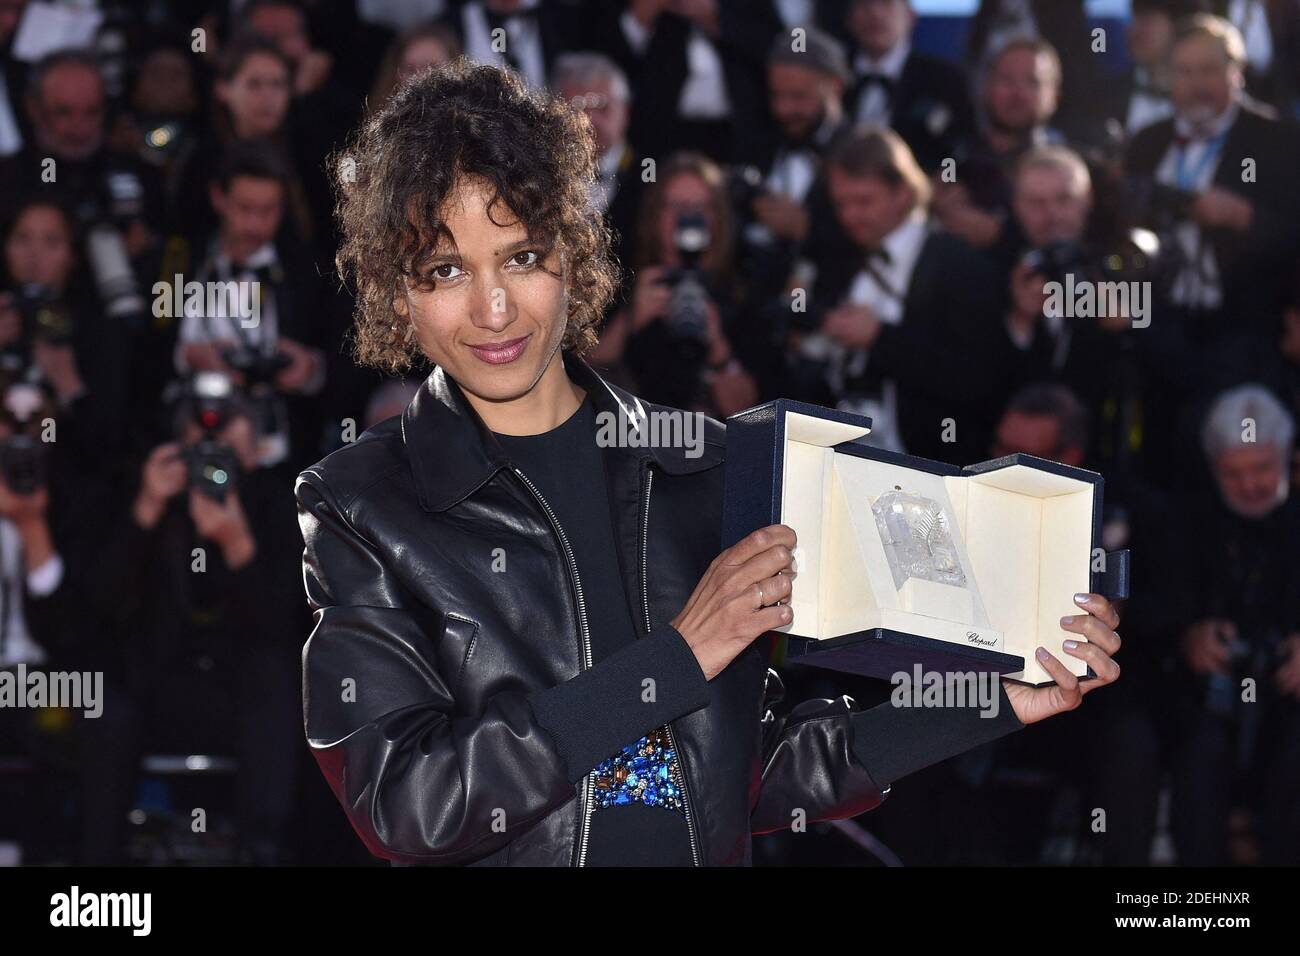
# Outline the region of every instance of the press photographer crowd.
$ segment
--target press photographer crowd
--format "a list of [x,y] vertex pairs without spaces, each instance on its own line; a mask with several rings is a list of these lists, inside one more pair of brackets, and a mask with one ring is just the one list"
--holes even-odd
[[[413,75],[462,56],[511,69],[587,112],[601,158],[590,201],[613,229],[623,282],[587,361],[609,380],[650,401],[723,418],[776,397],[869,415],[872,445],[964,466],[1020,451],[1104,475],[1104,547],[1132,550],[1132,596],[1123,603],[1123,681],[1032,734],[1013,734],[903,779],[882,807],[853,821],[755,839],[756,864],[1243,865],[1300,863],[1300,499],[1294,430],[1300,403],[1300,8],[1299,0],[969,0],[157,0],[50,3],[0,0],[0,675],[36,671],[103,675],[94,718],[70,707],[0,705],[0,864],[373,864],[314,765],[303,734],[301,655],[310,628],[293,486],[296,473],[405,407],[431,369],[386,378],[351,359],[352,291],[337,278],[334,185],[348,176],[348,137]],[[869,705],[889,700],[889,684],[786,663],[775,645],[789,700],[847,693]]]

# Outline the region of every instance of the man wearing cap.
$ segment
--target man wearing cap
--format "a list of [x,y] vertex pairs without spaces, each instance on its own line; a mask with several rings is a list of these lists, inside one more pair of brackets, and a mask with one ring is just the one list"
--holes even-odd
[[766,138],[769,152],[759,160],[763,174],[762,189],[751,204],[756,221],[746,232],[746,240],[762,244],[774,239],[798,243],[806,240],[809,229],[809,207],[819,175],[822,155],[836,133],[846,125],[841,102],[850,74],[842,47],[827,33],[809,26],[799,37],[778,33],[768,55],[768,109],[772,135]]

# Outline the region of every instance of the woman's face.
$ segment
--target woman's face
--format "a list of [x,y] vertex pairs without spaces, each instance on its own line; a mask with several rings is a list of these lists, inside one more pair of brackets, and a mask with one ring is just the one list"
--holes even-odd
[[72,242],[63,216],[54,208],[35,206],[25,211],[17,220],[5,244],[6,267],[14,281],[20,284],[34,283],[56,290],[62,290],[70,274],[73,262]]
[[410,316],[419,345],[431,361],[444,369],[480,407],[482,402],[506,405],[523,400],[547,371],[561,345],[566,325],[568,303],[559,250],[531,240],[526,229],[500,201],[493,209],[494,223],[487,210],[492,190],[482,179],[471,177],[463,180],[444,205],[441,215],[453,241],[442,243],[423,270],[435,286],[427,291],[410,286],[394,305],[399,314]]
[[673,266],[679,265],[676,249],[676,233],[679,215],[702,215],[710,236],[716,238],[717,226],[712,190],[705,181],[693,173],[680,173],[671,178],[664,187],[664,199],[659,218],[659,237],[660,247],[663,251],[664,265]]
[[283,123],[288,111],[290,100],[289,73],[281,61],[267,53],[255,53],[247,57],[230,81],[217,83],[217,95],[230,111],[232,122],[236,135],[242,139],[267,136],[276,132]]

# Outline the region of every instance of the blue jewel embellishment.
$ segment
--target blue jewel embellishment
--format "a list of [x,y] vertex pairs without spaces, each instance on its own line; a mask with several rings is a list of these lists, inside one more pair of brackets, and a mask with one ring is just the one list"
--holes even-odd
[[661,727],[601,762],[594,770],[595,795],[597,808],[643,803],[648,806],[658,806],[676,812],[685,813],[679,790],[675,784],[676,754],[668,745],[666,729]]

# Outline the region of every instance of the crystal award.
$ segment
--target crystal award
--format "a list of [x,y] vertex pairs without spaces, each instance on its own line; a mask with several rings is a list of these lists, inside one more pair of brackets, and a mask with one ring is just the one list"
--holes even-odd
[[927,497],[896,490],[879,496],[873,504],[872,509],[896,587],[900,590],[909,578],[917,578],[940,584],[964,588],[968,585],[949,519],[940,503]]

